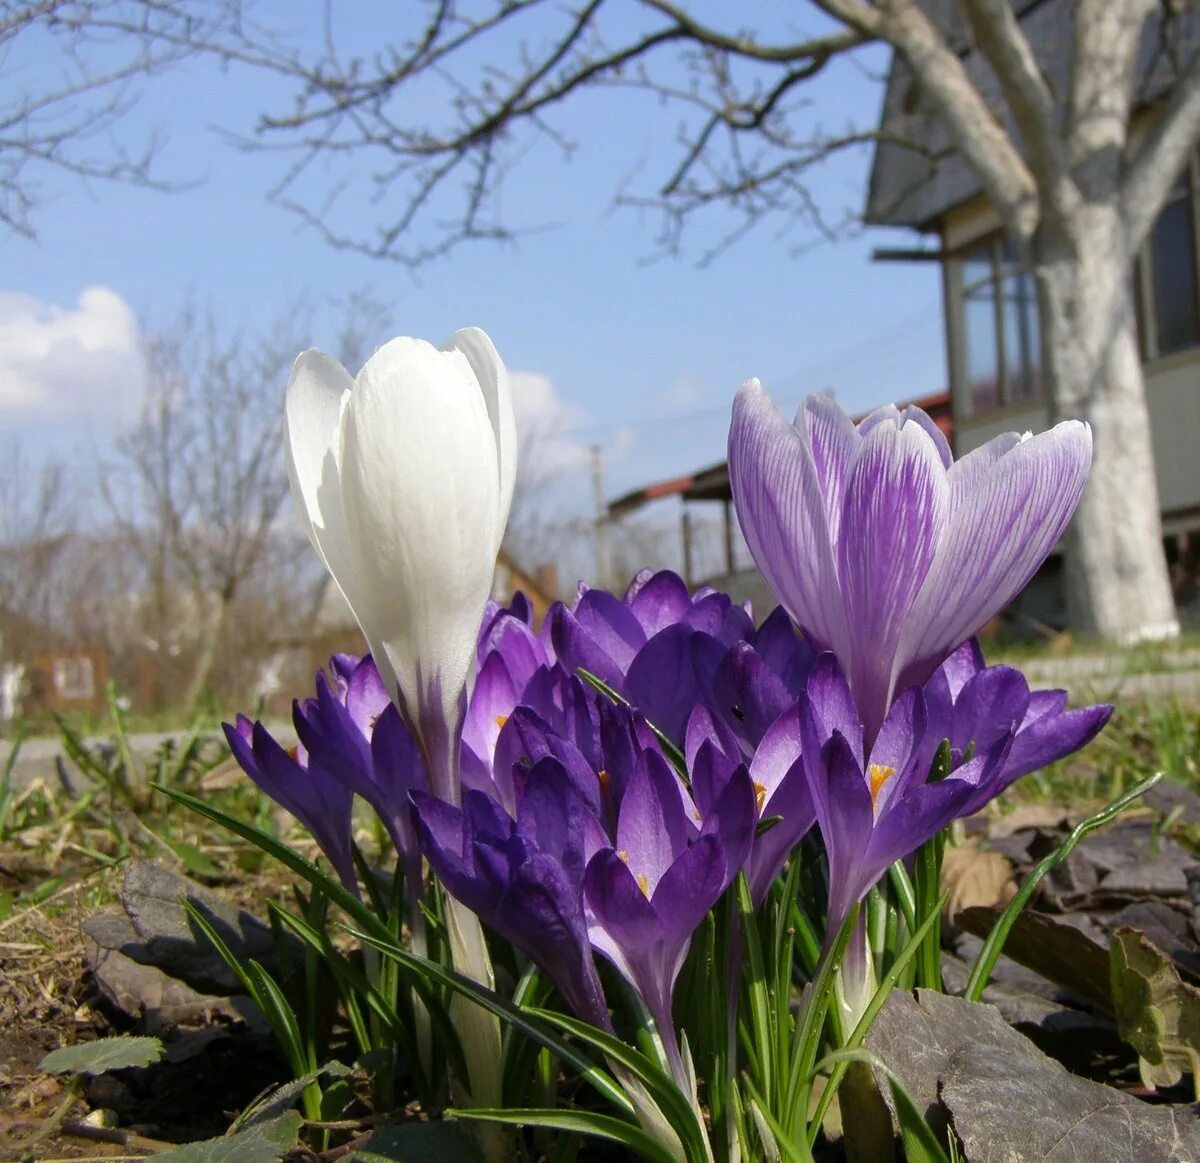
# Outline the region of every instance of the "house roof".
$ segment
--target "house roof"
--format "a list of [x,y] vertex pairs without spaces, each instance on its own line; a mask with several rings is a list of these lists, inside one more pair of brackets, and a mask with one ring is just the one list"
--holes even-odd
[[[668,496],[679,496],[683,501],[706,500],[732,500],[732,494],[727,462],[723,461],[712,466],[636,489],[610,502],[607,507],[608,519],[617,519],[635,511],[651,501]],[[900,406],[913,405],[927,412],[943,431],[953,447],[953,421],[950,392],[945,391],[906,401]],[[865,413],[854,418],[856,423],[866,417]]]
[[[904,226],[930,231],[947,211],[981,194],[981,185],[970,168],[956,153],[949,134],[902,58],[893,54],[880,120],[882,139],[875,148],[864,219],[868,224]],[[1064,107],[1070,76],[1073,6],[1069,0],[1018,0],[1014,7],[1051,88]],[[972,50],[970,33],[954,0],[917,0],[921,8],[962,57],[966,71],[1016,141],[1020,139],[993,72],[982,55]],[[1138,54],[1138,106],[1154,101],[1170,88],[1173,80],[1172,63],[1161,42],[1159,16],[1147,20]],[[1190,5],[1175,17],[1177,44],[1184,60],[1200,45],[1200,12]]]

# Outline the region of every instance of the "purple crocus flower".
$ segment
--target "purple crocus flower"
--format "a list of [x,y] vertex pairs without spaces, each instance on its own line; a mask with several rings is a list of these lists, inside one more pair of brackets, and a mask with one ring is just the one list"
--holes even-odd
[[752,634],[754,625],[747,610],[735,605],[728,596],[706,588],[691,594],[679,576],[669,571],[644,571],[636,576],[622,599],[604,590],[583,587],[572,608],[558,603],[547,613],[554,650],[565,672],[573,674],[583,667],[624,694],[626,678],[637,654],[660,632],[677,626],[704,632],[728,644]]
[[614,847],[601,848],[590,860],[583,882],[590,941],[638,991],[655,1021],[676,1080],[686,1092],[686,1077],[671,1014],[672,991],[696,928],[730,884],[749,854],[756,820],[754,793],[744,766],[733,774],[697,830],[681,803],[674,772],[656,751],[645,751],[634,771],[619,806]]
[[1113,707],[1104,703],[1066,710],[1067,693],[1062,690],[1031,691],[1022,673],[1007,666],[986,667],[977,641],[972,638],[948,658],[924,687],[932,734],[940,733],[951,745],[952,769],[957,767],[970,747],[978,754],[995,748],[1016,727],[1007,755],[990,780],[979,785],[963,814],[973,814],[1020,777],[1043,768],[1082,748],[1098,734],[1111,716]]
[[351,820],[353,793],[337,775],[312,760],[302,744],[289,750],[281,746],[261,724],[239,714],[235,724],[223,724],[224,732],[236,761],[264,793],[295,817],[312,835],[347,889],[357,896],[359,892],[352,853]]
[[557,761],[548,757],[535,766],[523,780],[515,819],[483,792],[467,790],[460,809],[421,791],[412,794],[422,848],[432,868],[450,893],[547,972],[576,1014],[607,1031],[612,1028],[590,947],[582,900],[582,882],[587,860],[606,840],[598,823]]
[[[749,775],[754,796],[756,824],[774,818],[772,826],[754,838],[746,868],[753,906],[761,905],[771,885],[795,847],[815,822],[815,813],[804,766],[799,703],[791,703],[762,734],[749,765]],[[706,816],[742,764],[741,746],[734,732],[702,705],[696,707],[687,727],[686,753],[692,790],[699,813]]]
[[756,563],[782,603],[818,651],[832,650],[841,662],[862,715],[868,745],[876,738],[896,694],[924,682],[950,653],[1016,596],[1056,544],[1082,495],[1091,459],[1091,432],[1086,424],[1071,420],[1037,436],[1002,434],[955,462],[940,430],[920,408],[880,408],[856,426],[829,397],[809,396],[790,425],[756,380],[749,380],[735,398],[729,441],[730,480],[739,520]]
[[919,687],[906,690],[893,704],[875,740],[868,745],[861,716],[837,659],[828,653],[820,657],[807,683],[807,697],[798,703],[805,771],[829,864],[827,939],[831,941],[849,914],[892,863],[911,854],[953,820],[967,813],[981,787],[989,787],[1008,755],[1017,724],[1010,722],[995,732],[990,745],[939,782],[928,781],[942,735],[938,723],[931,730],[925,697]]

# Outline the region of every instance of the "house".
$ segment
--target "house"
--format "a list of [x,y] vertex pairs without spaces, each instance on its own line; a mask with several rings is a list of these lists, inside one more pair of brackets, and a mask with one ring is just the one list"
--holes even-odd
[[[693,473],[658,482],[632,491],[610,502],[605,515],[610,522],[618,521],[657,500],[676,496],[681,501],[680,540],[683,578],[690,587],[706,584],[730,594],[738,601],[749,600],[759,615],[765,615],[777,604],[762,577],[739,548],[742,542],[733,511],[732,495],[727,462],[723,461]],[[720,504],[721,558],[719,571],[698,569],[695,541],[696,518],[694,506],[709,507],[712,503]],[[942,392],[904,402],[921,408],[930,416],[946,436],[953,449],[955,441],[954,425],[949,393]]]
[[[889,73],[865,214],[867,224],[909,228],[927,240],[919,250],[880,253],[877,257],[939,262],[942,272],[947,368],[957,455],[964,454],[1001,432],[1045,429],[1051,422],[1040,364],[1037,304],[1033,279],[1020,267],[972,170],[954,153],[949,135],[924,98],[904,60],[895,57]],[[1200,358],[1200,255],[1196,231],[1200,218],[1200,167],[1194,156],[1138,259],[1133,278],[1164,532],[1179,602],[1192,598],[1200,560]],[[1074,5],[1061,0],[1015,3],[1022,27],[1051,86],[1061,92],[1068,86]],[[920,5],[961,54],[964,67],[986,97],[999,94],[996,79],[971,43],[955,0],[920,0]],[[1153,119],[1153,104],[1171,85],[1169,59],[1152,25],[1140,48],[1134,134]],[[1061,566],[1053,560],[1025,601],[1034,617],[1057,623],[1062,601],[1052,577]],[[1176,32],[1194,49],[1200,36],[1200,14],[1180,9]]]

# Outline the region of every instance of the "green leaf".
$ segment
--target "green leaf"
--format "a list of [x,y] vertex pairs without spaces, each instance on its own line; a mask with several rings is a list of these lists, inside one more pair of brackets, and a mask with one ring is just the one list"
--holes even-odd
[[561,1060],[574,1069],[603,1096],[626,1113],[633,1113],[633,1107],[624,1093],[605,1072],[559,1037],[538,1017],[513,1005],[499,995],[458,972],[416,955],[389,939],[384,940],[351,930],[359,939],[416,974],[437,982],[470,998],[502,1020],[508,1022],[557,1055]]
[[1177,1084],[1185,1071],[1193,1074],[1194,1083],[1200,1088],[1200,990],[1182,981],[1174,963],[1139,931],[1122,925],[1111,934],[1110,967],[1112,997],[1120,1037],[1137,1051],[1139,1070],[1143,1084],[1152,1089]]
[[1152,775],[1079,824],[1056,851],[1047,856],[1032,870],[987,937],[973,967],[964,995],[967,1000],[979,1002],[1018,915],[1031,898],[1038,885],[1045,876],[1064,861],[1077,844],[1090,833],[1107,824],[1122,811],[1157,784],[1165,775],[1161,771]]
[[946,1152],[899,1077],[876,1055],[862,1048],[849,1048],[829,1054],[819,1065],[825,1068],[832,1066],[835,1074],[842,1072],[853,1062],[866,1065],[885,1076],[894,1101],[906,1163],[950,1163]]
[[164,1046],[157,1037],[123,1035],[58,1049],[45,1056],[39,1066],[41,1072],[53,1074],[77,1074],[100,1075],[107,1071],[148,1066],[161,1058]]
[[293,1107],[307,1087],[324,1075],[341,1078],[353,1075],[353,1069],[340,1062],[332,1061],[317,1070],[275,1088],[251,1103],[234,1121],[230,1128],[229,1135],[274,1124]]
[[[665,754],[685,783],[689,782],[686,758],[677,744],[651,722],[647,724],[663,748]],[[591,686],[614,702],[626,706],[632,705],[614,689],[597,676],[584,668],[578,668],[578,675]]]
[[656,1163],[676,1163],[676,1158],[668,1149],[652,1138],[638,1126],[612,1116],[561,1109],[494,1110],[477,1108],[469,1110],[451,1110],[447,1112],[458,1118],[521,1126],[537,1126],[596,1137],[619,1143],[636,1152],[640,1158]]
[[298,1112],[290,1112],[275,1120],[229,1136],[189,1143],[153,1156],[163,1163],[278,1163],[297,1145],[302,1121]]

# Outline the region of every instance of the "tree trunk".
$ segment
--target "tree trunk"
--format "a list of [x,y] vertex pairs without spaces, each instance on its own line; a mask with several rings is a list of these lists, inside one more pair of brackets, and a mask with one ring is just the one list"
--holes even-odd
[[1165,558],[1148,409],[1138,347],[1130,272],[1133,260],[1116,206],[1092,204],[1082,208],[1071,224],[1072,237],[1055,236],[1045,225],[1033,244],[1042,328],[1043,363],[1055,419],[1079,418],[1091,424],[1094,448],[1092,475],[1067,537],[1068,613],[1074,629],[1120,643],[1177,636],[1179,630]]

